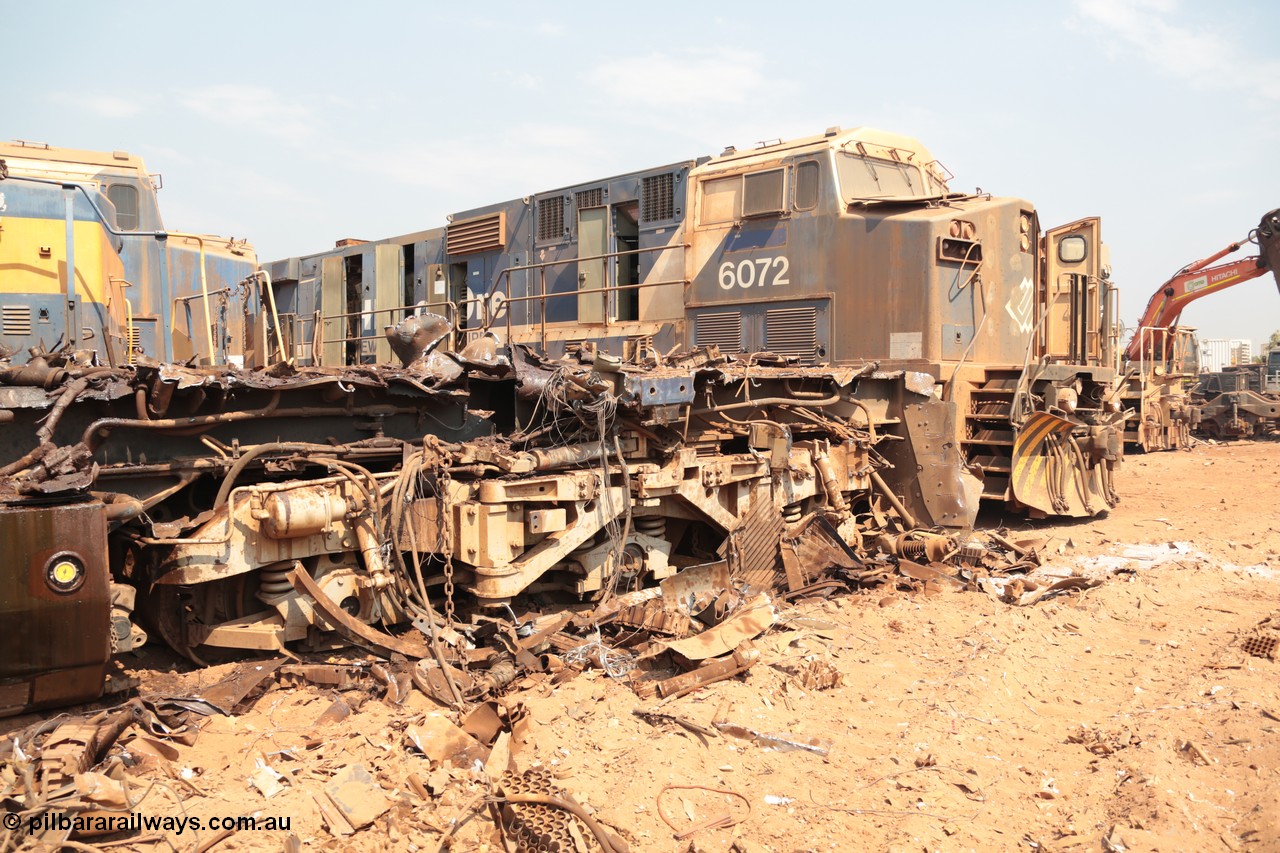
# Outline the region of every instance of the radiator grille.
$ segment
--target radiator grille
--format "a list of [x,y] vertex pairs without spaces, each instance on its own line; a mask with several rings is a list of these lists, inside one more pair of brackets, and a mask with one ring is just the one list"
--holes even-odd
[[2,326],[4,335],[25,336],[30,335],[32,331],[32,320],[30,307],[21,305],[7,305],[2,307]]
[[454,255],[478,252],[503,248],[505,240],[505,215],[502,211],[492,214],[458,222],[450,223],[447,229],[447,254]]
[[604,199],[603,188],[595,188],[587,190],[576,192],[575,202],[578,209],[600,207],[604,205]]
[[717,345],[724,353],[735,353],[743,351],[742,336],[742,320],[740,312],[726,312],[700,315],[696,318],[695,329],[695,346]]
[[817,350],[817,313],[814,307],[802,307],[800,308],[774,309],[766,311],[765,336],[765,345],[768,350],[779,355],[812,358]]
[[642,178],[642,193],[641,216],[643,222],[654,222],[674,218],[674,174],[668,173]]
[[537,240],[555,240],[563,237],[565,229],[565,198],[557,196],[539,200],[537,210]]

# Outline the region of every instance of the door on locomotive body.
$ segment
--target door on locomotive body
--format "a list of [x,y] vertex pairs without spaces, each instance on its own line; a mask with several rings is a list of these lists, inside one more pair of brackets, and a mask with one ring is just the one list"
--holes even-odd
[[1105,249],[1100,238],[1100,218],[1090,217],[1047,230],[1042,240],[1042,259],[1041,328],[1042,354],[1059,361],[1076,364],[1102,365],[1107,363],[1106,308]]
[[606,256],[610,250],[610,235],[609,208],[603,205],[588,207],[578,207],[577,214],[578,255],[577,276],[579,295],[577,299],[577,318],[579,323],[602,324],[608,309],[605,288],[607,284],[607,271]]
[[362,341],[362,362],[372,355],[377,364],[385,364],[392,360],[390,346],[384,334],[385,327],[398,323],[404,316],[402,309],[406,304],[404,298],[405,258],[404,247],[398,243],[376,244],[372,254],[375,267],[372,276],[366,275],[363,286],[361,337]]
[[577,275],[579,295],[577,301],[578,323],[597,324],[638,320],[638,291],[628,286],[639,284],[639,259],[635,252],[639,244],[639,202],[631,198],[610,205],[601,189],[576,192],[575,197],[577,216]]

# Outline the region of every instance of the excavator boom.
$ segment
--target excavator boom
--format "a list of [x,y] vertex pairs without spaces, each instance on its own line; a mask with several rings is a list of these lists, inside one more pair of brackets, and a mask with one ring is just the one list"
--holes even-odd
[[[1175,325],[1186,306],[1198,299],[1271,272],[1280,288],[1280,208],[1263,215],[1258,227],[1251,231],[1246,241],[1232,243],[1220,251],[1185,267],[1165,283],[1153,294],[1125,351],[1125,359],[1135,361],[1141,357],[1144,337],[1140,331],[1145,328],[1167,328]],[[1215,265],[1218,260],[1239,250],[1245,242],[1257,243],[1260,250],[1258,255]]]

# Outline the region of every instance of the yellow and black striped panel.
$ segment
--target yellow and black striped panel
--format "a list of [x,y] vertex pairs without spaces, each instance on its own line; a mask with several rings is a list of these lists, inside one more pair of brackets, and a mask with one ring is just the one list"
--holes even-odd
[[1051,435],[1068,435],[1076,427],[1071,421],[1046,412],[1034,412],[1022,423],[1014,442],[1011,485],[1014,498],[1021,503],[1050,515],[1087,516],[1106,506],[1101,495],[1094,495],[1094,478],[1081,469],[1074,454],[1067,454],[1065,478],[1067,487],[1060,489],[1060,497],[1066,504],[1055,505],[1051,494],[1050,477],[1063,477],[1063,461],[1055,458],[1048,444]]

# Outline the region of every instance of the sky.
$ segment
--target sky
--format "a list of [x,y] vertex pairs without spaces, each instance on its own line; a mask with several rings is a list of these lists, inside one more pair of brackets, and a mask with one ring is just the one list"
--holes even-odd
[[[1280,207],[1280,59],[1274,58],[1280,3],[1237,0],[1076,0],[1072,2],[865,2],[603,3],[223,2],[213,5],[137,2],[120,5],[50,0],[5,9],[7,58],[0,137],[140,155],[164,180],[160,204],[167,228],[249,238],[263,261],[324,250],[343,237],[376,239],[444,225],[445,214],[592,179],[843,126],[872,126],[917,137],[956,175],[951,187],[1029,199],[1045,227],[1101,215],[1124,320],[1132,329],[1152,292],[1181,267],[1245,237],[1266,211]],[[1268,275],[1193,304],[1181,318],[1205,337],[1245,338],[1260,343],[1280,327],[1280,293]]]

